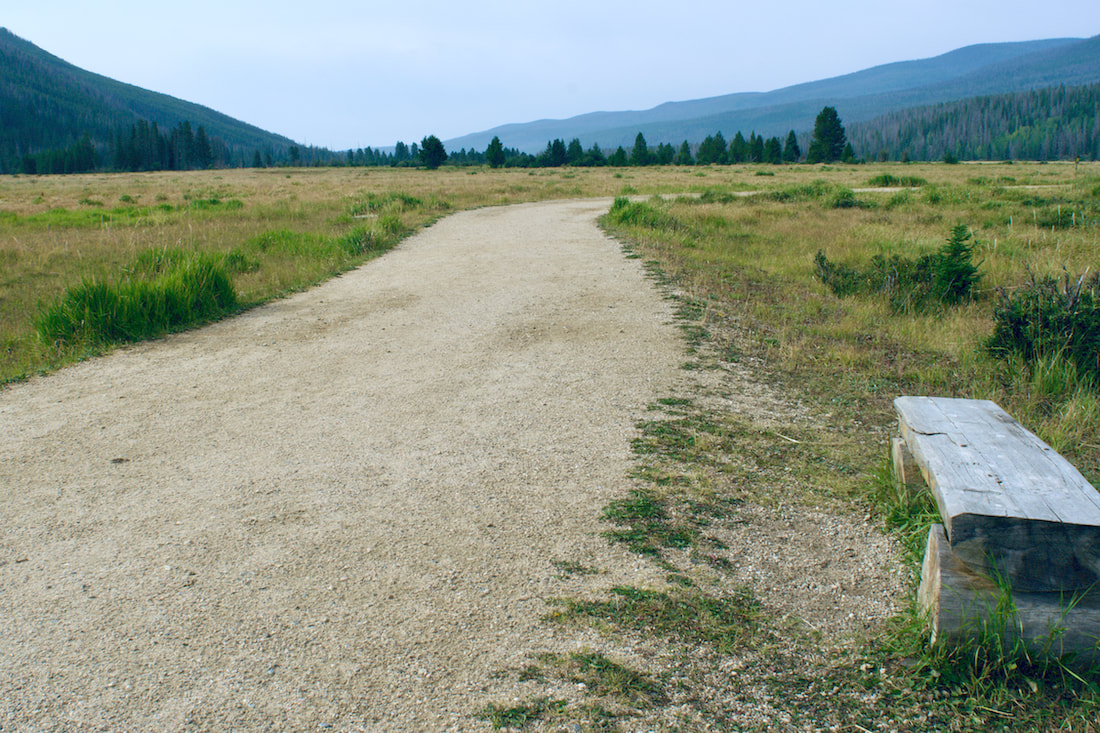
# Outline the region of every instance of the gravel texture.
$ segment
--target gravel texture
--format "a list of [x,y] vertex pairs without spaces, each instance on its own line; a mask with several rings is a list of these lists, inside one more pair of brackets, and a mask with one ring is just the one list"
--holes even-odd
[[532,649],[558,646],[544,623],[545,600],[568,592],[578,581],[559,577],[554,560],[615,569],[602,582],[648,582],[655,571],[600,538],[599,510],[625,487],[633,425],[646,403],[675,381],[682,352],[668,306],[640,268],[594,226],[609,200],[485,208],[456,214],[413,237],[385,257],[314,289],[209,327],[127,349],[0,391],[0,730],[481,730],[488,726],[471,715],[499,694],[492,672],[522,663]]

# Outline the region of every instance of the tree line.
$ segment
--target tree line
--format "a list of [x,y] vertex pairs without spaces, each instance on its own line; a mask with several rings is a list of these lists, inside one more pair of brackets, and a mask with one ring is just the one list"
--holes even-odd
[[694,146],[685,139],[677,149],[665,141],[651,148],[642,131],[638,133],[630,151],[620,146],[608,154],[596,143],[586,149],[578,137],[567,143],[561,139],[552,139],[541,153],[531,154],[504,147],[498,136],[494,136],[484,152],[462,149],[455,153],[446,153],[441,142],[434,135],[424,138],[419,146],[398,142],[391,158],[369,151],[348,151],[348,165],[369,165],[376,160],[381,165],[412,165],[418,162],[429,168],[437,168],[445,162],[455,166],[488,165],[493,168],[510,167],[530,168],[543,167],[563,167],[699,165],[751,163],[772,164],[796,163],[804,160],[810,163],[841,161],[856,162],[856,155],[835,108],[826,105],[816,119],[812,139],[804,158],[796,133],[791,129],[783,142],[777,137],[765,138],[752,131],[747,139],[740,130],[728,144],[721,130]]
[[[140,120],[114,134],[108,144],[94,144],[88,134],[69,147],[23,155],[8,172],[35,174],[103,171],[152,171],[239,167],[310,166],[398,167],[421,166],[433,169],[443,165],[535,168],[560,167],[699,165],[748,163],[777,164],[798,162],[804,158],[796,133],[791,129],[784,141],[751,133],[747,139],[739,130],[728,144],[721,130],[694,145],[684,140],[677,149],[665,141],[652,148],[640,131],[630,151],[621,146],[608,153],[595,143],[586,148],[579,139],[552,139],[541,153],[533,154],[507,147],[495,136],[484,151],[462,149],[448,154],[439,138],[430,134],[417,143],[397,142],[391,152],[369,147],[338,153],[326,149],[291,145],[285,151],[253,150],[250,158],[207,133],[203,125],[193,126],[188,120],[164,131],[154,122]],[[835,108],[825,107],[816,122],[813,139],[805,156],[807,162],[851,161],[855,158]]]

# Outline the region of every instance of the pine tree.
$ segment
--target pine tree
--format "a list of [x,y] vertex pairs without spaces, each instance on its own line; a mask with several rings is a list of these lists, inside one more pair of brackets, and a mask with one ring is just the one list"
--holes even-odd
[[782,147],[778,137],[771,137],[764,143],[763,152],[763,161],[770,164],[778,164],[782,163]]
[[695,162],[692,156],[690,145],[687,140],[684,140],[674,160],[674,164],[688,166],[694,165]]
[[549,147],[550,155],[550,165],[554,167],[564,166],[567,160],[567,147],[563,139],[554,139]]
[[490,142],[486,150],[485,157],[491,168],[496,169],[502,167],[505,162],[505,155],[503,146],[498,136],[495,136]]
[[651,162],[650,155],[646,141],[644,137],[643,133],[639,132],[636,137],[630,160],[630,164],[634,166],[648,166]]
[[406,161],[411,158],[408,145],[401,141],[396,141],[392,162],[396,165]]
[[801,157],[801,151],[798,144],[797,137],[793,129],[789,131],[783,151],[783,161],[790,163],[796,163]]
[[807,156],[807,163],[832,162],[841,159],[847,142],[845,132],[835,108],[830,106],[825,106],[816,118],[813,136]]
[[730,144],[728,157],[730,163],[743,163],[749,160],[749,147],[747,142],[739,130]]
[[654,156],[654,162],[658,165],[671,165],[676,155],[675,149],[669,143],[660,143]]
[[749,145],[749,160],[754,163],[758,163],[763,162],[764,155],[763,146],[764,148],[763,138],[756,135],[753,131],[750,136]]
[[447,154],[441,141],[434,135],[429,135],[422,139],[420,144],[419,155],[420,159],[428,170],[434,170],[439,168],[447,159]]
[[602,150],[597,143],[593,143],[592,147],[585,153],[585,165],[590,166],[604,166],[608,164],[608,161]]
[[584,150],[579,138],[573,138],[568,145],[566,149],[566,161],[569,166],[578,166],[582,164],[584,160]]
[[212,148],[206,132],[204,126],[199,125],[195,132],[194,143],[194,163],[197,168],[203,169],[210,168],[212,161]]

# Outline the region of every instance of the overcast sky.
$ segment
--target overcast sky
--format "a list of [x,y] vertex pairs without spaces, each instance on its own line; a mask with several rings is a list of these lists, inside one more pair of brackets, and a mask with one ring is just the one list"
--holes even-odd
[[970,44],[1100,35],[1100,4],[1095,0],[923,0],[919,2],[796,0],[779,3],[700,0],[654,3],[637,0],[488,1],[468,3],[445,0],[366,1],[194,0],[187,2],[38,0],[4,3],[0,26],[79,67],[125,82],[207,106],[299,142],[338,150],[416,141],[431,133],[444,140],[507,123],[567,117],[599,110],[648,109],[661,103],[746,91],[765,91],[851,72],[885,63],[935,56]]

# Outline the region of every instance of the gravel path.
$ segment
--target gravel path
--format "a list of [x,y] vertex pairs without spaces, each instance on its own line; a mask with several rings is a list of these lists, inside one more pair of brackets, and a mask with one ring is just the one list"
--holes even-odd
[[382,258],[325,285],[204,329],[121,351],[0,392],[0,730],[481,730],[488,726],[470,715],[497,693],[492,673],[556,643],[540,620],[547,598],[563,595],[578,581],[557,577],[554,560],[616,569],[600,582],[646,582],[653,570],[600,538],[599,509],[628,486],[629,442],[645,404],[675,383],[682,350],[668,307],[635,262],[593,225],[608,200],[485,208],[448,217]]

